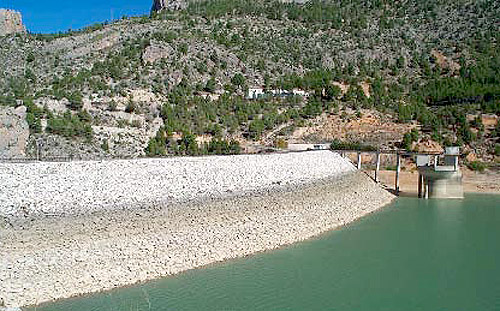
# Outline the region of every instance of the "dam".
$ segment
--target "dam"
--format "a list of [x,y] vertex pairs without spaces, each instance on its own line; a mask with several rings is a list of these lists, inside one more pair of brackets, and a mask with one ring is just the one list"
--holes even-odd
[[[447,147],[445,150],[444,156],[437,155],[433,157],[433,163],[431,163],[431,156],[425,155],[417,155],[417,165],[419,174],[418,185],[418,196],[421,198],[438,198],[463,199],[464,195],[462,183],[462,174],[460,170],[458,159],[459,155],[459,147]],[[444,159],[444,163],[440,164],[440,159]]]
[[314,237],[322,233],[348,224],[389,204],[395,197],[363,173],[357,171],[350,161],[333,152],[325,151],[280,154],[196,157],[99,161],[0,163],[0,272],[0,296],[6,307],[21,307],[121,287],[164,277],[211,264],[278,248]]
[[395,162],[394,193],[399,194],[400,190],[400,177],[402,157],[410,157],[415,160],[418,171],[418,198],[464,199],[462,180],[462,175],[459,164],[459,147],[446,147],[444,153],[432,153],[410,152],[399,150],[382,150],[372,151],[350,150],[334,150],[344,157],[348,154],[356,153],[357,157],[355,165],[358,171],[362,169],[362,158],[363,154],[373,155],[375,159],[374,177],[373,178],[376,183],[380,182],[380,172],[382,156],[395,156]]

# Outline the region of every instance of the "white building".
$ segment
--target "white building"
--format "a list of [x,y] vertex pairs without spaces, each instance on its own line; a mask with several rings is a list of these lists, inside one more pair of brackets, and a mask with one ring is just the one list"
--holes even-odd
[[309,93],[303,90],[299,89],[293,89],[292,92],[293,95],[296,96],[308,97],[309,95]]
[[264,97],[265,95],[264,89],[260,88],[250,88],[248,90],[246,98],[249,99],[258,99]]
[[[291,91],[286,90],[282,89],[275,89],[267,92],[267,94],[269,94],[274,97],[278,97],[299,96],[305,97],[309,96],[309,93],[303,90],[298,89],[294,89]],[[266,96],[266,92],[261,88],[249,88],[246,97],[248,99],[258,99]]]

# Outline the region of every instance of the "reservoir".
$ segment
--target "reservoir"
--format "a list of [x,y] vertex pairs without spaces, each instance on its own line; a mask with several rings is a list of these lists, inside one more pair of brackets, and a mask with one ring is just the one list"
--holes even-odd
[[399,198],[390,205],[345,227],[327,233],[313,239],[276,250],[209,266],[138,285],[86,296],[63,300],[38,306],[37,311],[98,311],[237,310],[380,310],[388,311],[413,310],[500,310],[500,195],[467,194],[464,200],[424,200],[413,198]]

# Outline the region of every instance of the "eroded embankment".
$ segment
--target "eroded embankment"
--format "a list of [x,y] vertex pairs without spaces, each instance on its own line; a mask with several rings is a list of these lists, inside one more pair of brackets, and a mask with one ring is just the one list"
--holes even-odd
[[[282,156],[256,156],[260,161],[276,163],[283,161],[289,162],[268,166],[274,168],[258,174],[267,187],[250,189],[233,194],[204,196],[199,199],[158,205],[154,202],[144,202],[138,205],[121,204],[121,209],[111,208],[91,209],[92,213],[83,214],[80,205],[76,202],[78,213],[65,212],[63,217],[46,217],[37,212],[35,217],[10,216],[6,225],[0,231],[0,292],[7,306],[22,306],[117,287],[164,276],[211,263],[270,249],[306,239],[352,221],[389,203],[394,198],[365,175],[354,171],[349,163],[331,152],[320,152]],[[317,166],[308,170],[297,168],[304,176],[297,175],[286,185],[275,177],[275,169],[282,169],[290,165]],[[230,157],[231,161],[247,164],[245,158]],[[218,175],[232,174],[227,171],[219,170]],[[64,207],[70,211],[74,206],[69,204]],[[235,180],[236,186],[240,187],[240,181]],[[256,172],[257,167],[246,172]]]

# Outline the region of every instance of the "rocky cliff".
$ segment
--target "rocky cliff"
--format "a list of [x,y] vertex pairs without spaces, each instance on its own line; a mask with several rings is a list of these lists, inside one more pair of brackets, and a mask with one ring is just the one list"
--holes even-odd
[[16,33],[22,33],[27,32],[22,22],[22,17],[20,12],[15,11],[7,9],[0,9],[0,36]]
[[166,0],[154,0],[153,2],[152,11],[157,12],[159,12],[165,9],[167,6],[168,1]]
[[155,12],[160,12],[166,10],[181,10],[186,9],[188,5],[188,1],[186,0],[154,0],[153,2],[152,11]]
[[[313,1],[306,5],[264,0],[155,0],[153,8],[162,13],[128,18],[64,33],[0,37],[0,106],[16,107],[21,99],[26,104],[31,134],[26,150],[27,156],[55,157],[73,155],[80,158],[127,157],[150,155],[196,153],[191,133],[200,145],[218,137],[239,142],[244,152],[257,152],[260,147],[298,143],[316,143],[339,139],[390,148],[398,147],[406,132],[408,147],[416,140],[424,141],[431,136],[439,143],[468,142],[477,154],[500,155],[497,121],[481,121],[480,114],[496,116],[500,81],[500,38],[493,25],[500,24],[500,1],[491,0],[484,6],[473,0],[463,2],[430,0],[435,8],[431,13],[427,2],[387,2],[367,9],[365,0],[352,0],[348,7],[343,1]],[[268,98],[265,103],[246,99],[246,88],[296,90],[308,95],[298,99],[288,95]],[[186,10],[176,11],[171,9],[177,2],[189,5]],[[411,128],[422,128],[420,136],[408,136]],[[34,136],[40,147],[33,149]]]
[[26,120],[26,108],[23,106],[17,108],[7,107],[0,107],[0,158],[16,158],[25,156],[25,147],[26,147],[29,135],[29,128]]

